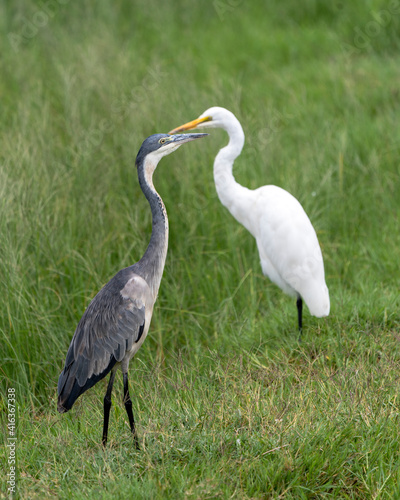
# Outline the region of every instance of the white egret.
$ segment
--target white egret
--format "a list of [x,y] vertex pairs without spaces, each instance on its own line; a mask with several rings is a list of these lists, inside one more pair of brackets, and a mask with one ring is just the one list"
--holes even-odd
[[218,152],[214,162],[214,179],[217,193],[221,202],[231,213],[256,239],[263,273],[286,293],[297,298],[298,322],[300,334],[302,329],[302,305],[304,300],[311,314],[317,317],[329,316],[330,307],[329,291],[326,284],[322,254],[316,233],[307,215],[298,200],[282,188],[272,185],[266,185],[254,190],[249,189],[237,183],[232,173],[233,163],[240,154],[244,144],[244,133],[240,123],[232,112],[220,107],[211,107],[196,119],[172,130],[170,134],[193,129],[222,128],[228,133],[230,143]]

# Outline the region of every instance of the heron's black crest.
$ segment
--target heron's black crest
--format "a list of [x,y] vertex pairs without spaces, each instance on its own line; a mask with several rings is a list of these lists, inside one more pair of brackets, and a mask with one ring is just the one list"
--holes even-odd
[[140,148],[136,158],[136,167],[143,162],[146,155],[155,151],[162,147],[165,143],[164,144],[159,142],[161,138],[166,138],[170,139],[172,137],[168,134],[154,134],[145,139]]

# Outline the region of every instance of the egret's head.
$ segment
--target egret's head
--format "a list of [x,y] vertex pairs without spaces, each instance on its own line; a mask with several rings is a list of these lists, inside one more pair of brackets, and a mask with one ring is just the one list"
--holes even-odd
[[211,107],[204,112],[196,119],[178,127],[170,131],[171,134],[195,129],[210,128],[222,128],[227,129],[230,123],[237,122],[237,120],[233,114],[228,110],[224,108],[220,107]]
[[204,133],[200,133],[198,134],[178,134],[174,135],[166,134],[155,134],[148,137],[142,144],[136,158],[136,164],[137,166],[144,161],[147,156],[151,156],[153,163],[157,164],[163,156],[170,154],[177,149],[183,144],[208,135]]

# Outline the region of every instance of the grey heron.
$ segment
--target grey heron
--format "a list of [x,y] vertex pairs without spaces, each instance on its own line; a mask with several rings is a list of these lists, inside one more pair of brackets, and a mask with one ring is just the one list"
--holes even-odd
[[156,134],[147,138],[143,143],[136,157],[137,172],[140,186],[150,206],[152,215],[152,232],[149,244],[143,256],[137,263],[121,270],[100,290],[90,303],[78,324],[68,350],[64,368],[59,377],[58,386],[58,412],[63,413],[69,411],[78,397],[111,372],[110,378],[104,400],[104,414],[102,442],[105,446],[107,441],[112,389],[117,369],[120,368],[123,374],[123,398],[134,440],[137,448],[138,442],[128,385],[128,366],[130,361],[144,342],[147,335],[165,264],[168,244],[168,222],[167,213],[163,202],[153,185],[153,173],[162,157],[171,153],[185,143],[205,136],[208,134],[182,134],[178,135]]
[[196,119],[174,129],[170,133],[206,128],[223,128],[229,136],[229,143],[217,153],[214,163],[214,181],[220,201],[231,213],[256,239],[263,273],[286,293],[296,298],[299,332],[302,332],[302,306],[304,300],[313,316],[322,317],[329,315],[330,307],[329,291],[326,285],[323,259],[316,233],[309,218],[298,200],[282,188],[272,185],[266,185],[254,190],[249,189],[236,182],[232,172],[234,162],[243,149],[245,136],[241,124],[232,112],[222,107],[211,107]]

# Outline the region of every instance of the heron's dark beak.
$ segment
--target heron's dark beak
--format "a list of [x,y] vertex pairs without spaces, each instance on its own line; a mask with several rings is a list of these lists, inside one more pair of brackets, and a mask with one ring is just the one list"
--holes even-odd
[[208,135],[207,133],[193,133],[191,134],[175,134],[171,136],[171,142],[173,143],[177,143],[181,144],[198,139],[204,137]]
[[198,127],[198,125],[202,123],[207,121],[211,121],[211,117],[207,116],[206,117],[198,118],[185,124],[178,127],[170,131],[169,134],[174,134],[178,132],[181,132],[194,129]]

